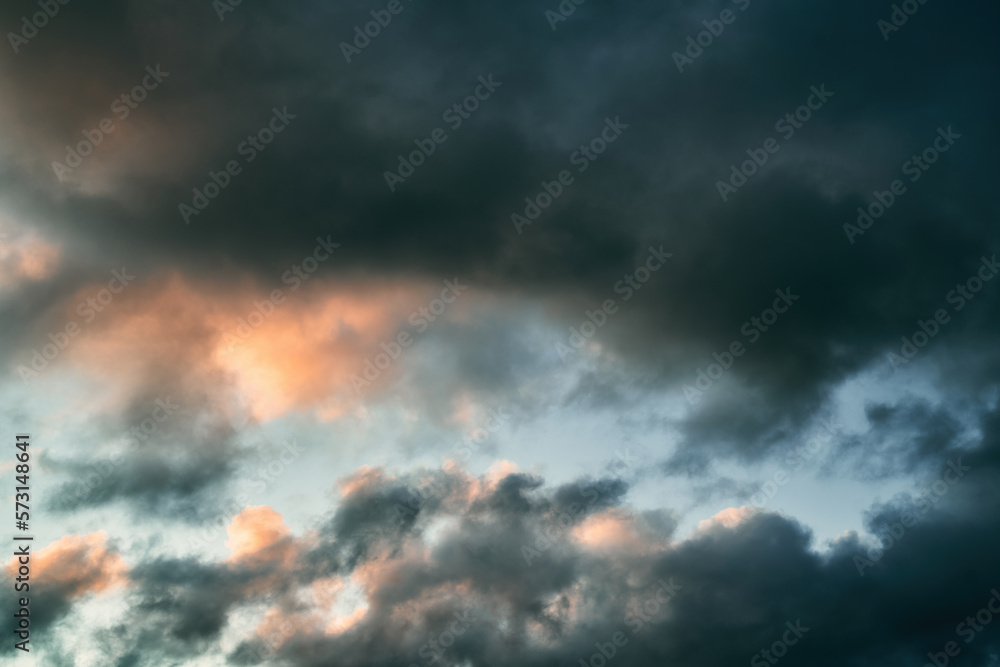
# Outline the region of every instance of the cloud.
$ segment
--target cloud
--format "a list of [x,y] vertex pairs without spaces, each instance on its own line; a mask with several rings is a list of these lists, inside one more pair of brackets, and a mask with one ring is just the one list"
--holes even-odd
[[[912,662],[954,637],[955,626],[990,594],[1000,543],[989,526],[1000,499],[991,489],[1000,468],[995,412],[986,416],[983,444],[963,459],[972,471],[861,574],[856,559],[871,553],[871,539],[851,533],[823,546],[815,544],[808,528],[777,514],[730,507],[704,523],[692,536],[678,541],[657,513],[637,512],[620,502],[596,511],[592,506],[567,530],[559,528],[560,490],[516,471],[474,478],[457,469],[405,473],[366,469],[354,475],[368,481],[345,494],[315,530],[293,536],[277,513],[266,507],[248,507],[231,523],[229,566],[183,560],[161,560],[138,564],[129,575],[136,589],[129,613],[139,628],[163,628],[166,634],[153,645],[136,645],[148,655],[182,656],[205,650],[226,626],[242,637],[229,656],[237,662],[262,654],[303,667],[322,664],[336,656],[341,664],[422,664],[436,654],[448,664],[550,664],[586,660],[618,631],[629,639],[619,650],[630,664],[722,665],[747,660],[780,639],[788,621],[809,628],[794,657],[815,665],[863,666]],[[876,533],[915,507],[913,499],[902,496],[873,510],[868,529]],[[992,631],[964,650],[983,661],[1000,646]],[[960,552],[966,579],[957,587],[949,574]],[[665,585],[679,588],[668,600],[656,592]],[[267,605],[248,626],[246,612]],[[539,549],[530,560],[523,555],[527,545]],[[402,503],[410,512],[393,511]]]
[[[107,548],[107,532],[102,530],[88,535],[71,535],[62,538],[35,553],[32,560],[33,571],[43,589],[59,590],[68,598],[73,599],[91,593],[98,593],[123,584],[127,581],[128,568],[118,553]],[[11,559],[5,566],[5,574],[12,579],[17,571],[17,559]]]
[[232,553],[231,560],[235,562],[271,562],[286,563],[295,556],[291,541],[291,533],[278,513],[266,506],[252,506],[246,508],[236,515],[227,529],[228,538],[226,545]]
[[[310,427],[339,467],[357,450],[398,466],[365,468],[343,477],[336,502],[298,533],[271,506],[253,505],[231,519],[228,560],[179,559],[169,529],[160,545],[131,549],[126,570],[105,538],[64,537],[41,560],[39,628],[47,630],[80,611],[94,592],[125,595],[131,621],[99,634],[110,664],[184,664],[223,651],[234,664],[259,660],[240,652],[264,647],[294,665],[526,664],[585,664],[618,630],[629,634],[618,660],[636,665],[727,665],[749,660],[797,618],[813,629],[786,659],[820,667],[919,664],[996,585],[998,315],[993,281],[958,311],[948,299],[1000,245],[993,192],[998,177],[997,74],[996,7],[927,2],[887,41],[877,25],[892,9],[857,0],[802,4],[657,2],[584,3],[554,29],[546,15],[558,2],[409,4],[348,64],[340,47],[380,9],[357,2],[245,2],[220,21],[211,4],[112,0],[66,5],[1,65],[3,142],[0,158],[0,359],[9,371],[3,421],[46,430],[67,412],[85,415],[39,458],[54,486],[43,494],[71,533],[81,521],[139,520],[149,530],[216,515],[268,434]],[[576,444],[523,434],[545,418],[564,426],[581,416],[615,426],[613,437],[651,442],[657,459],[636,475],[691,482],[699,501],[744,485],[717,470],[756,465],[804,439],[824,416],[853,410],[849,426],[816,464],[822,473],[881,484],[925,480],[960,455],[974,471],[862,577],[853,557],[872,548],[872,536],[851,534],[824,546],[788,516],[726,508],[681,541],[673,508],[632,509],[630,480],[611,477],[549,484],[534,450],[476,476],[449,462],[439,469],[409,468],[429,430],[477,427],[475,404],[507,407],[514,437],[577,454]],[[470,290],[416,346],[358,393],[350,383],[446,281],[458,276]],[[483,77],[503,85],[392,193],[384,178]],[[171,74],[62,181],[51,166],[114,113],[111,104],[158,64]],[[717,185],[781,131],[775,123],[805,102],[814,85],[834,95],[724,202]],[[886,356],[941,307],[954,319],[911,363],[891,374]],[[682,74],[673,58],[725,5],[739,15]],[[898,178],[907,189],[863,235],[849,240],[843,228]],[[610,298],[619,309],[568,362],[555,348]],[[902,166],[932,142],[939,128],[952,128],[962,138],[914,181]],[[520,235],[510,220],[564,171],[575,179]],[[72,321],[82,331],[27,385],[18,373]],[[343,246],[294,291],[282,276],[312,253],[319,238]],[[663,581],[683,582],[683,592],[633,634],[629,622]],[[615,117],[629,128],[583,172],[572,159]],[[880,497],[866,517],[868,532],[894,525],[916,500]],[[241,169],[190,222],[179,212],[234,159]],[[278,108],[296,118],[251,160],[242,149]],[[138,279],[99,311],[89,304],[123,265]],[[651,245],[674,254],[640,289],[632,286]],[[969,663],[995,664],[997,641],[992,633],[962,649]],[[133,434],[168,396],[181,407],[151,433]],[[786,313],[768,321],[777,289],[800,296]],[[0,16],[16,32],[29,8],[6,3]],[[341,428],[355,420],[375,425],[360,443]],[[318,582],[336,582],[326,605],[310,597]],[[69,639],[50,659],[68,664],[78,657]],[[701,381],[699,402],[687,404],[683,390]],[[282,288],[284,303],[264,302]]]
[[[32,551],[30,543],[16,542],[18,548],[29,547],[28,561],[29,573],[26,579],[20,569],[24,556],[16,556],[4,563],[4,593],[0,598],[7,607],[14,608],[14,601],[26,596],[30,601],[32,629],[47,634],[52,625],[71,612],[84,597],[106,593],[130,583],[130,569],[116,549],[108,543],[108,534],[104,530],[84,535],[67,535],[36,551]],[[15,593],[14,586],[20,576],[20,584],[27,583],[29,587]]]
[[[621,300],[622,311],[599,335],[599,355],[609,372],[600,383],[585,375],[573,396],[616,396],[635,385],[677,393],[743,334],[740,327],[767,307],[775,289],[792,288],[803,299],[740,358],[705,403],[680,419],[682,439],[670,469],[698,471],[709,454],[747,460],[770,455],[782,439],[804,429],[840,383],[878,364],[909,324],[939,306],[937,299],[999,241],[986,210],[974,205],[997,166],[983,147],[996,135],[992,102],[974,82],[994,79],[996,63],[979,52],[984,21],[962,10],[927,7],[892,44],[893,53],[911,53],[903,77],[876,28],[880,12],[858,0],[847,5],[824,3],[791,14],[755,4],[683,75],[671,57],[710,15],[690,7],[631,3],[627,6],[581,8],[555,32],[533,3],[515,2],[503,16],[486,7],[466,7],[432,18],[420,11],[403,13],[356,63],[346,64],[338,46],[369,11],[353,6],[261,4],[215,25],[202,6],[170,10],[143,2],[72,9],[90,39],[54,20],[16,63],[1,70],[13,98],[31,101],[4,107],[11,127],[25,140],[10,148],[7,199],[45,222],[46,237],[85,239],[81,271],[92,277],[123,260],[152,275],[177,270],[190,290],[248,273],[257,285],[270,285],[323,235],[343,243],[344,256],[322,267],[319,276],[358,294],[370,283],[427,284],[459,275],[494,293],[541,303],[552,326],[566,329],[609,296]],[[331,310],[365,311],[359,298],[312,300],[319,312],[289,311],[309,326],[278,326],[228,360],[228,370],[241,376],[259,418],[318,407],[333,418],[351,407],[326,378],[340,371],[344,342],[318,335],[339,321]],[[526,344],[519,326],[489,332],[491,355],[482,354],[482,332],[471,326],[451,335],[454,372],[425,378],[453,397],[475,388],[512,399],[553,374],[545,352]],[[49,163],[154,61],[172,73],[78,176],[79,188],[56,184]],[[953,125],[964,138],[854,246],[841,228],[942,125]],[[386,191],[383,174],[412,142],[443,123],[441,113],[466,96],[478,76],[492,72],[504,84],[395,195]],[[611,114],[631,127],[525,234],[515,234],[509,215],[562,169]],[[802,104],[811,86],[823,84],[835,95],[728,204],[718,199],[714,184],[775,131],[775,120]],[[265,124],[277,104],[299,115],[188,228],[176,208],[238,153],[240,142]],[[651,243],[669,245],[672,263],[626,303],[613,287],[635,269]],[[956,354],[996,327],[996,316],[985,313],[952,330],[940,346]],[[828,43],[852,42],[851,57],[830,61]],[[42,75],[49,62],[61,62],[60,76]],[[976,357],[994,358],[986,346],[975,345]],[[933,33],[934,53],[920,48]]]
[[42,238],[32,230],[22,227],[6,216],[0,216],[0,294],[15,290],[23,283],[45,280],[55,275],[61,256],[59,246]]

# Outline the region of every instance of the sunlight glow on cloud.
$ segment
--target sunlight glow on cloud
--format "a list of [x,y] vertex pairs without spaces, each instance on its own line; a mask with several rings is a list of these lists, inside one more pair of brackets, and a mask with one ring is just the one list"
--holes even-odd
[[[282,302],[262,306],[270,293],[244,286],[223,290],[202,285],[174,273],[131,285],[89,323],[67,352],[67,359],[109,380],[109,390],[128,397],[152,378],[168,378],[182,385],[197,386],[224,402],[243,404],[254,420],[268,421],[295,411],[316,411],[321,418],[331,420],[359,407],[370,394],[375,396],[398,375],[400,362],[385,370],[365,395],[358,395],[351,383],[351,375],[363,373],[366,360],[381,352],[380,344],[393,339],[407,316],[424,296],[419,286],[377,284],[364,286],[314,282],[296,293],[286,291]],[[79,317],[73,310],[99,287],[83,287],[67,305],[66,318]]]
[[230,561],[236,563],[251,563],[255,565],[273,562],[286,564],[296,556],[297,549],[291,538],[291,532],[285,524],[281,515],[268,506],[249,506],[235,516],[227,530],[228,539],[225,546],[231,550]]
[[730,530],[739,526],[753,517],[758,510],[751,506],[743,506],[738,508],[732,507],[722,510],[710,518],[702,521],[697,526],[696,533],[704,533],[716,528],[720,528]]
[[[32,574],[43,588],[50,587],[63,591],[65,596],[72,599],[91,593],[99,593],[125,584],[128,579],[128,568],[122,558],[117,552],[109,550],[107,544],[108,535],[104,530],[86,535],[68,535],[32,554]],[[12,558],[5,566],[6,575],[13,580],[18,568],[17,558]]]
[[41,238],[34,231],[22,228],[10,218],[0,213],[0,292],[13,289],[24,283],[41,281],[54,275],[57,269],[61,255],[59,247]]

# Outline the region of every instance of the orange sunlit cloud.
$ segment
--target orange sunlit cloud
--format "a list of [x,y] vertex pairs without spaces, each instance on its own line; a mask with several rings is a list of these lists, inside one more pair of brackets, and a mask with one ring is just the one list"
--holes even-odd
[[225,544],[232,554],[228,561],[258,565],[269,563],[290,563],[294,558],[298,550],[292,538],[291,532],[284,522],[282,515],[267,506],[249,506],[235,516],[227,530],[228,539]]
[[350,614],[334,617],[325,628],[325,633],[329,635],[336,635],[344,633],[358,625],[366,618],[368,611],[367,607],[358,607]]
[[40,238],[31,232],[21,230],[8,218],[0,217],[0,290],[14,288],[23,283],[43,280],[55,274],[61,254],[58,247]]
[[573,529],[572,535],[579,543],[592,550],[600,549],[627,550],[633,553],[646,550],[648,545],[637,532],[633,520],[623,512],[619,510],[608,510],[589,517]]
[[[98,593],[127,583],[128,568],[119,554],[106,548],[107,534],[103,530],[86,535],[68,535],[30,555],[32,581],[42,582],[41,586],[58,588],[65,591],[68,597],[75,598],[91,593]],[[17,575],[18,559],[13,557],[5,566],[5,573],[12,578]]]
[[346,478],[340,480],[338,484],[340,488],[342,497],[347,497],[353,494],[361,492],[367,489],[374,488],[383,483],[388,479],[383,469],[370,466],[363,466]]
[[[412,311],[426,300],[426,294],[418,287],[400,284],[355,285],[314,281],[296,292],[284,288],[280,303],[265,303],[271,293],[251,285],[209,289],[175,273],[143,281],[141,276],[87,323],[81,322],[83,331],[66,352],[67,359],[92,371],[121,393],[120,401],[153,378],[166,377],[182,383],[184,387],[242,404],[254,420],[267,421],[294,411],[315,410],[320,417],[329,421],[361,406],[366,395],[356,393],[350,379],[364,370],[365,362],[380,352],[380,344],[394,339]],[[77,306],[102,288],[101,284],[80,289],[67,307],[66,318],[80,322]],[[373,395],[399,372],[393,365],[367,389]]]
[[696,532],[703,532],[718,527],[728,529],[732,529],[747,521],[755,514],[755,508],[751,506],[744,506],[739,508],[733,507],[722,510],[712,517],[708,519],[701,521],[697,527]]

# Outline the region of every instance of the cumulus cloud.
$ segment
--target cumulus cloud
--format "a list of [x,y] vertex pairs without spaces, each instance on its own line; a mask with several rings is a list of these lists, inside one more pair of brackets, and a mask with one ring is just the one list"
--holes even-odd
[[[32,553],[29,544],[15,543],[19,549],[28,545],[30,556],[16,555],[4,564],[4,595],[0,597],[8,608],[13,608],[15,600],[25,596],[32,601],[32,623],[36,630],[44,631],[72,610],[73,605],[88,596],[101,594],[129,584],[129,567],[115,548],[108,543],[108,535],[104,530],[84,535],[68,535]],[[27,558],[30,572],[27,577],[21,572],[22,558]],[[15,582],[29,586],[15,593]]]
[[[586,661],[619,631],[628,641],[617,648],[630,664],[722,665],[746,660],[780,640],[789,622],[807,630],[789,659],[803,664],[860,666],[911,663],[953,637],[955,625],[990,595],[1000,543],[991,527],[998,501],[992,482],[998,471],[996,414],[986,421],[987,439],[963,460],[970,471],[930,508],[920,513],[913,497],[902,496],[872,511],[868,528],[881,537],[884,526],[908,525],[890,546],[853,533],[819,546],[804,526],[779,515],[746,508],[727,508],[681,540],[657,513],[639,512],[617,499],[599,506],[587,491],[599,488],[585,478],[575,483],[583,507],[573,510],[562,503],[570,487],[549,488],[542,480],[514,472],[474,477],[456,468],[390,474],[377,468],[357,471],[329,516],[306,533],[294,535],[271,507],[248,507],[231,522],[228,563],[158,560],[137,564],[128,574],[134,588],[129,614],[138,629],[161,628],[165,634],[152,645],[135,644],[150,665],[154,654],[176,659],[209,649],[225,631],[240,637],[229,655],[237,664],[257,664],[262,659],[281,659],[297,665],[381,663],[406,667],[438,657],[445,664],[547,664]],[[73,564],[65,596],[110,586],[123,568],[102,549],[103,536],[65,539],[44,552],[46,564]],[[988,661],[998,648],[991,630],[967,649],[973,660]],[[964,579],[959,587],[952,576],[955,558],[962,558]],[[130,633],[129,642],[147,641],[145,631]],[[910,512],[920,515],[916,524],[900,518]]]
[[282,562],[294,557],[290,539],[291,535],[290,531],[284,523],[280,514],[265,506],[253,506],[245,509],[235,516],[227,530],[228,540],[226,545],[232,553],[232,562],[263,561],[275,561]]

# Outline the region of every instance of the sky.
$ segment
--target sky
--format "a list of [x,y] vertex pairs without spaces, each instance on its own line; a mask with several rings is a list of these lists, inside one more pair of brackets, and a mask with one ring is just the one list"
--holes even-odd
[[[0,585],[4,664],[56,667],[276,666],[472,667],[627,666],[1000,667],[1000,407],[998,167],[998,8],[992,3],[719,0],[510,2],[142,0],[11,0],[0,9],[0,354],[0,497],[4,508]],[[15,435],[30,434],[27,499],[17,495],[22,462]],[[30,534],[29,588],[19,589],[19,548]],[[19,528],[8,512],[27,500],[31,527]],[[29,609],[28,642],[17,635],[20,609]]]

